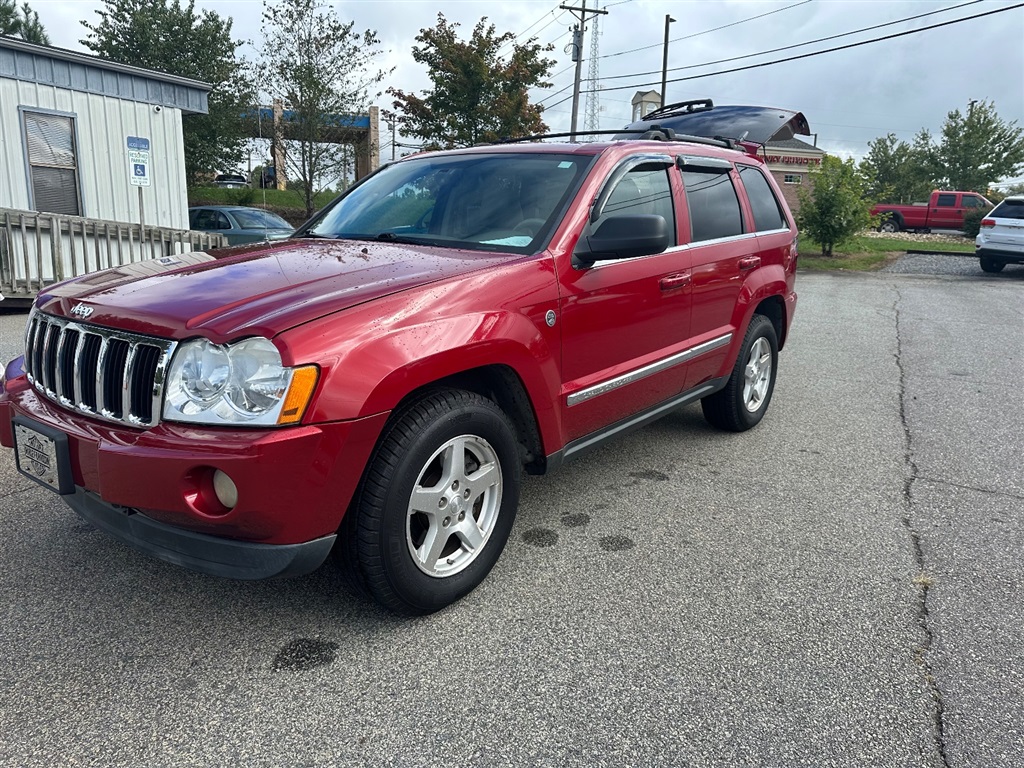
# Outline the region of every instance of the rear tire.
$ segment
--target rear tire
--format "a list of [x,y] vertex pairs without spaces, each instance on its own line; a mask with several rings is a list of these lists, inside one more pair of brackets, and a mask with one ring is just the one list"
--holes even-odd
[[711,425],[724,430],[739,432],[752,428],[763,418],[771,399],[776,381],[778,354],[777,335],[773,324],[766,316],[755,314],[751,320],[729,380],[723,389],[701,400],[704,417]]
[[980,257],[980,266],[983,271],[987,273],[998,273],[1002,271],[1005,266],[1005,262],[989,257]]
[[514,429],[499,407],[479,394],[458,390],[436,390],[415,401],[394,414],[370,462],[352,508],[346,514],[338,553],[355,587],[389,609],[404,616],[433,613],[460,599],[481,583],[497,561],[509,537],[518,503],[522,469]]

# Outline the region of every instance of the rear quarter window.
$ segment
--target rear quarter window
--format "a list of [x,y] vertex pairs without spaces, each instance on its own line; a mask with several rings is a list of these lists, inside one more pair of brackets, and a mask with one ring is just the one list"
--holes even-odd
[[767,180],[759,169],[747,166],[740,169],[741,180],[746,191],[753,215],[756,232],[763,232],[788,228],[779,202]]

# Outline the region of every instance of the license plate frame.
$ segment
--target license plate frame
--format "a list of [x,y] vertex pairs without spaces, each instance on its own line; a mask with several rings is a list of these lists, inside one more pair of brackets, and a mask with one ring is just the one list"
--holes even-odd
[[16,415],[12,421],[14,440],[16,467],[21,474],[61,496],[76,493],[71,467],[68,437],[61,431]]

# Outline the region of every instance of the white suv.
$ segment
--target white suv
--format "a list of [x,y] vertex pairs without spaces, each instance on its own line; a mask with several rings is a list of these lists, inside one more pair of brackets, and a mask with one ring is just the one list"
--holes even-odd
[[976,239],[976,254],[979,258],[981,269],[986,272],[993,273],[1000,272],[1007,263],[1024,264],[1024,195],[1006,197],[982,220],[980,231]]

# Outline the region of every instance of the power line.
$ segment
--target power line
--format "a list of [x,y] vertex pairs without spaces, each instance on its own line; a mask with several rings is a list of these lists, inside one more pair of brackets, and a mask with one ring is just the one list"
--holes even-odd
[[[688,81],[749,70],[799,60],[879,42],[940,28],[1024,7],[1024,2],[1013,5],[974,15],[915,29],[836,47],[761,63],[714,72],[671,79],[667,82],[674,83]],[[608,88],[602,88],[602,91],[628,90],[653,86],[655,82],[645,82],[622,86],[615,86]]]
[[[742,24],[791,9],[811,2],[813,0],[802,0],[801,2],[755,16],[710,29],[671,39],[670,42],[677,42]],[[662,42],[623,51],[603,55],[601,58],[608,58],[615,57],[653,48],[661,48]]]
[[[567,12],[563,10],[562,12],[555,15],[542,27],[535,32],[533,36],[534,39],[540,35],[540,33],[559,20]],[[509,44],[514,46],[519,39],[524,35],[528,29],[513,38],[512,40],[508,41],[499,48],[499,53]],[[558,9],[556,7],[549,12],[552,14]],[[556,40],[564,34],[564,32],[555,37]],[[537,21],[531,27],[543,19],[543,17]],[[544,45],[550,45],[555,41],[552,41]]]
[[[725,63],[758,56],[770,54],[836,39],[897,24],[979,3],[983,0],[970,0],[969,2],[908,17],[816,39],[800,43],[743,55],[691,65],[669,68],[670,72],[679,71]],[[621,79],[657,74],[656,70],[605,77],[605,80]]]

